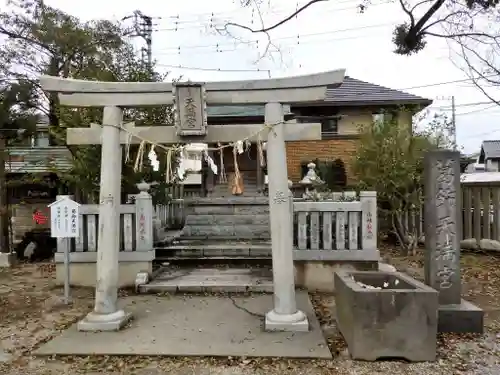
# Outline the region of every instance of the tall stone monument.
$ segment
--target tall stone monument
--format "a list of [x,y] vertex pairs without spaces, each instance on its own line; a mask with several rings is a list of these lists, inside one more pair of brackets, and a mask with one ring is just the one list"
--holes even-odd
[[442,332],[471,333],[483,333],[483,312],[480,308],[461,298],[460,242],[462,235],[462,210],[460,176],[460,151],[439,150],[430,152],[425,157],[424,177],[425,189],[425,212],[424,216],[425,234],[425,283],[439,292],[439,310],[438,331]]

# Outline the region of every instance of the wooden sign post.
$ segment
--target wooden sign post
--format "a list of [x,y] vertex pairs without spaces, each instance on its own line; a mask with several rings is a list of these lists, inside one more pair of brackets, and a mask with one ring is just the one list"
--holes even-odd
[[49,205],[51,218],[51,237],[66,240],[68,244],[65,246],[64,259],[65,273],[64,290],[64,300],[66,304],[70,304],[70,269],[69,265],[70,261],[70,244],[71,238],[79,237],[79,204],[66,196],[59,199],[55,202]]

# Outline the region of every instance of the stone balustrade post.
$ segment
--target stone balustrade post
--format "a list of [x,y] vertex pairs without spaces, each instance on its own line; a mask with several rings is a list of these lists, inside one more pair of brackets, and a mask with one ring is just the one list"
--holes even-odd
[[360,191],[360,201],[362,205],[362,211],[361,218],[362,222],[361,226],[362,230],[362,250],[372,250],[377,249],[377,195],[376,191]]
[[144,181],[136,185],[140,191],[135,198],[136,226],[136,251],[151,251],[154,246],[153,228],[154,210],[152,201],[152,197],[148,192],[150,185]]

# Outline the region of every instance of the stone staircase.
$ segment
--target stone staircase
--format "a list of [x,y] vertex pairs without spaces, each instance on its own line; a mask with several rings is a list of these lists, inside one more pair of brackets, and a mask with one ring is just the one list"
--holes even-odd
[[194,198],[188,202],[189,207],[183,232],[183,239],[214,239],[235,241],[248,240],[270,240],[268,197],[232,197],[228,198]]
[[271,259],[271,252],[268,197],[237,197],[233,196],[229,198],[222,197],[214,198],[193,198],[186,202],[187,209],[186,222],[177,240],[170,244],[156,249],[156,260],[160,262],[178,260],[230,260]]

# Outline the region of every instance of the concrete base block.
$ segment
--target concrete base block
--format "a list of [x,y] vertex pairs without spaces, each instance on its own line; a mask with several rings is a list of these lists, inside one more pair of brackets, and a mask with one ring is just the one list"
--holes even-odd
[[0,253],[0,268],[7,268],[15,266],[18,262],[16,253]]
[[265,321],[265,331],[274,331],[297,332],[309,332],[309,322],[306,315],[302,311],[298,310],[293,314],[288,314],[286,315],[277,313],[273,310],[272,310],[266,314]]
[[484,311],[475,305],[463,299],[460,304],[450,305],[439,305],[438,332],[457,333],[477,333],[482,334],[484,331]]
[[94,312],[90,312],[84,319],[78,322],[77,327],[78,331],[87,332],[112,331],[118,331],[128,324],[132,318],[132,314],[126,312],[122,310],[119,310],[114,313],[110,314],[98,314]]
[[[137,274],[141,272],[152,273],[152,261],[130,261],[126,262],[119,262],[119,271],[118,288],[135,287],[136,283]],[[95,287],[97,278],[95,262],[74,262],[70,264],[70,283],[72,286]],[[64,264],[62,263],[56,263],[56,282],[59,286],[64,284],[65,275]]]

